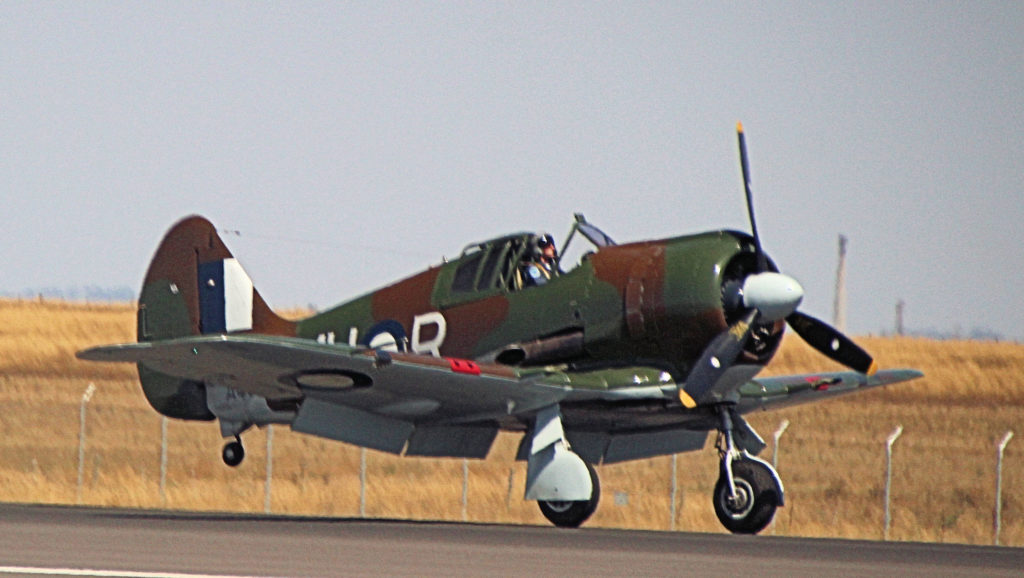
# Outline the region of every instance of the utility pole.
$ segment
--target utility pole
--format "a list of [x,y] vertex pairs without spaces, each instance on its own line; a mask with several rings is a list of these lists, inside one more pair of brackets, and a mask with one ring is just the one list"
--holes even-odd
[[846,332],[846,252],[848,240],[846,236],[840,234],[838,238],[839,244],[839,255],[836,279],[833,324],[840,332]]
[[905,302],[901,299],[897,301],[896,308],[896,324],[895,328],[897,336],[904,336],[904,314]]

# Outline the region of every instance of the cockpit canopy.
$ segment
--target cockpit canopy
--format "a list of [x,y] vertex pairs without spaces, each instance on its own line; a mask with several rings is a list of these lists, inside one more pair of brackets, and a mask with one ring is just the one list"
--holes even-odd
[[[519,290],[523,288],[522,267],[534,258],[538,242],[545,235],[523,232],[469,245],[465,248],[460,255],[451,288],[453,294],[478,292],[492,290]],[[593,245],[583,249],[586,254],[616,243],[609,236],[586,220],[582,214],[577,213],[570,231],[556,257],[555,273],[560,275],[567,262],[565,257],[577,232]]]

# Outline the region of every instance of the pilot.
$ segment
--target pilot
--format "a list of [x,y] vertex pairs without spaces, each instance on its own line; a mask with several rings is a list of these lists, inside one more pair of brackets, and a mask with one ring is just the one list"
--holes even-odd
[[535,247],[533,251],[532,260],[524,266],[524,277],[526,286],[538,286],[546,283],[557,274],[557,253],[553,237],[548,233],[537,237],[534,242]]

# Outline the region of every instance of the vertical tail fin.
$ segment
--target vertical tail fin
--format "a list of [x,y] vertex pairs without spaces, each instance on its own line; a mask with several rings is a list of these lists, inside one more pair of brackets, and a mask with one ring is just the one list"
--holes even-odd
[[[191,216],[174,225],[161,242],[148,269],[139,299],[138,324],[138,341],[150,341],[213,333],[243,332],[292,336],[296,333],[295,324],[281,318],[272,312],[238,262],[227,248],[211,223],[202,217]],[[144,393],[154,409],[167,416],[188,419],[214,419],[206,404],[205,389],[202,384],[176,378],[150,370],[139,364],[139,371]]]
[[166,235],[157,250],[147,272],[140,297],[139,342],[201,334],[243,331],[279,335],[295,336],[295,324],[281,318],[271,311],[238,262],[227,248],[211,223],[202,217],[192,216],[174,225]]

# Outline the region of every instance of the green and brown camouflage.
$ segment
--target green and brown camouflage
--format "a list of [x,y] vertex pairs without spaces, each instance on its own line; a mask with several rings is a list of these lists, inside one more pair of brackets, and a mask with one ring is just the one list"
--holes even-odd
[[[516,247],[529,245],[532,235],[524,234],[481,243],[454,260],[298,323],[298,336],[370,346],[382,331],[391,333],[386,342],[397,349],[429,352],[422,344],[437,344],[441,356],[503,362],[518,366],[564,363],[598,365],[646,363],[656,359],[675,375],[684,377],[709,340],[727,328],[721,293],[724,282],[754,259],[749,236],[729,230],[657,241],[605,247],[588,255],[575,264],[543,286],[523,287],[514,281],[525,256]],[[444,321],[445,338],[437,340],[438,323],[418,324],[416,320],[427,314]],[[756,361],[765,363],[771,355],[761,355]]]
[[[537,235],[522,233],[471,245],[457,258],[303,320],[292,323],[274,314],[256,289],[253,293],[251,332],[447,357],[520,367],[563,365],[574,370],[653,365],[681,383],[710,340],[729,327],[721,293],[726,282],[742,277],[755,261],[751,237],[735,231],[719,231],[656,241],[596,247],[574,264],[558,263],[562,270],[543,286],[524,286],[519,271],[531,257],[529,248]],[[214,332],[203,327],[201,308],[203,285],[196,272],[204,265],[234,258],[213,225],[203,217],[189,217],[172,227],[157,250],[146,276],[140,298],[138,336],[140,342]],[[140,365],[140,375],[147,398],[157,411],[173,417],[214,419],[199,396],[199,385],[154,374]],[[782,328],[771,331],[771,343],[748,347],[747,362],[765,364],[771,357]],[[608,379],[574,379],[574,387],[607,387]]]

